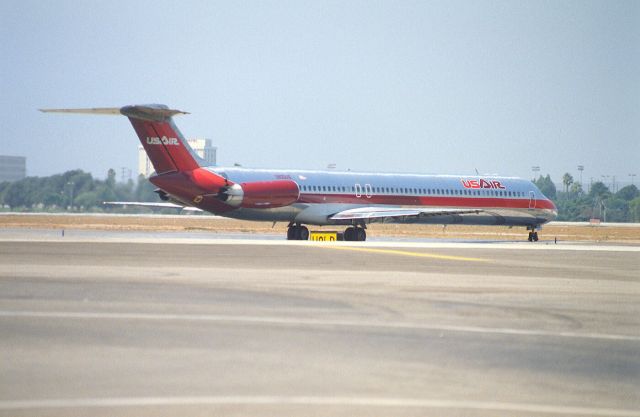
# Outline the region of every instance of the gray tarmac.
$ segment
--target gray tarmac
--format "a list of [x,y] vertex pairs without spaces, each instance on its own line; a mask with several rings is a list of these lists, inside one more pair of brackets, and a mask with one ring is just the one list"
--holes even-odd
[[556,415],[640,416],[640,248],[587,245],[545,245],[498,243],[369,242],[356,244],[299,243],[273,239],[197,239],[149,234],[121,235],[116,232],[60,237],[13,230],[0,235],[0,416],[176,416],[305,415],[370,416],[523,416]]

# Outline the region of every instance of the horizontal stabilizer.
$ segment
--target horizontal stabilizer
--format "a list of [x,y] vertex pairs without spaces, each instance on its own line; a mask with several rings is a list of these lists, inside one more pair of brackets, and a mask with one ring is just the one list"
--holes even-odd
[[77,109],[39,109],[39,111],[47,113],[67,113],[88,114],[111,115],[122,115],[119,108],[79,108]]
[[151,104],[149,105],[132,105],[119,108],[86,108],[64,109],[38,109],[42,112],[49,113],[90,114],[103,115],[123,115],[132,118],[154,121],[163,121],[175,115],[188,114],[188,113],[180,110],[170,109],[165,105],[157,104]]
[[41,112],[48,113],[110,115],[122,115],[128,118],[134,129],[157,174],[180,171],[191,171],[201,166],[204,162],[193,150],[173,122],[172,115],[189,114],[180,110],[172,109],[162,104],[144,104],[142,105],[132,105],[116,108],[102,108],[40,109]]

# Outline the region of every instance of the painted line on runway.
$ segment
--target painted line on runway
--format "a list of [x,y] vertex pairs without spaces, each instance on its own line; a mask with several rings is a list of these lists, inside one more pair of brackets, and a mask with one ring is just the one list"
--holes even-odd
[[346,246],[317,246],[320,247],[330,249],[363,252],[406,256],[427,258],[449,260],[471,262],[491,262],[487,259],[468,257],[428,253],[407,251],[391,249],[385,249],[369,248]]
[[625,417],[640,417],[640,411],[636,410],[624,409],[523,403],[412,398],[376,397],[340,397],[304,396],[177,396],[175,397],[126,397],[34,400],[0,401],[0,410],[22,410],[56,408],[136,407],[145,406],[227,406],[231,405],[250,406],[321,406],[370,407],[444,409],[456,409],[537,413],[548,414]]
[[514,336],[551,337],[640,342],[640,336],[630,335],[586,332],[582,333],[578,332],[539,330],[534,329],[496,328],[487,327],[428,324],[405,322],[383,322],[340,320],[306,319],[283,317],[191,314],[125,313],[90,312],[40,311],[18,311],[6,310],[0,312],[0,317],[17,318],[66,319],[130,320],[171,321],[213,322],[226,323],[261,324],[267,324],[279,326],[309,326],[363,328],[407,329],[414,330],[464,333],[494,334]]
[[[161,236],[143,237],[127,236],[126,238],[116,237],[106,234],[102,237],[67,236],[61,237],[57,235],[28,237],[22,236],[6,236],[0,231],[0,243],[112,243],[168,245],[172,244],[189,245],[232,245],[255,246],[302,246],[323,247],[326,242],[278,240],[274,239],[202,238],[177,237]],[[365,242],[332,242],[332,246],[364,248],[395,248],[418,249],[482,249],[505,250],[574,251],[623,252],[640,252],[640,245],[604,245],[573,243],[553,244],[542,242],[535,243],[521,242],[486,241],[480,242],[452,242],[448,241],[436,242],[415,242],[383,240],[370,240]]]

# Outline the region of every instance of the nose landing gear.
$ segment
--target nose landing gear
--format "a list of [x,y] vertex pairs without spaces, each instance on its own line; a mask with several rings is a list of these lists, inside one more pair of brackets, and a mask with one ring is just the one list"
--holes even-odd
[[531,242],[536,242],[539,240],[537,231],[536,230],[535,226],[529,226],[528,225],[527,230],[531,230],[530,231],[528,235],[528,241]]

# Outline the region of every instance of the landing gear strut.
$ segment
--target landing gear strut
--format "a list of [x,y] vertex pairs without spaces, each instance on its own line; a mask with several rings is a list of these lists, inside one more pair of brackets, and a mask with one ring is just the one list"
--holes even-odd
[[354,226],[356,227],[350,227],[345,230],[344,235],[344,240],[347,241],[365,241],[366,239],[366,232],[364,228],[362,227]]
[[536,242],[539,240],[537,231],[536,230],[534,226],[531,226],[526,229],[529,230],[530,230],[528,237],[528,241],[531,242]]
[[307,227],[297,224],[295,225],[290,225],[287,232],[287,240],[309,240],[309,231]]

